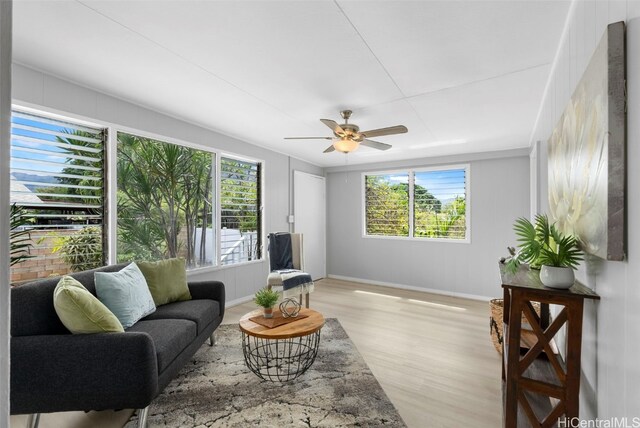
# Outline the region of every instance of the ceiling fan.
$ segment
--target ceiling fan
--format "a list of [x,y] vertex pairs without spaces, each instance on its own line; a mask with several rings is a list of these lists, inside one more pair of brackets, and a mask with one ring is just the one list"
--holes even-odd
[[373,137],[406,133],[408,130],[405,126],[401,125],[359,132],[359,128],[356,124],[347,123],[352,114],[352,110],[344,110],[339,112],[344,120],[344,124],[339,124],[333,120],[327,119],[320,119],[320,121],[330,128],[334,132],[334,137],[287,137],[284,139],[320,139],[333,140],[333,144],[326,149],[324,153],[336,151],[347,153],[354,151],[361,145],[381,150],[387,150],[391,148],[391,145],[371,140],[368,138]]

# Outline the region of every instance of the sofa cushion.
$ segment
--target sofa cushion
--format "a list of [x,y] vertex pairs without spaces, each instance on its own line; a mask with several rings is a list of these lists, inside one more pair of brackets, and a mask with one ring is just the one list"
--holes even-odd
[[156,351],[158,366],[158,373],[162,373],[172,362],[196,337],[197,328],[195,322],[183,319],[158,319],[156,320],[141,320],[128,329],[127,332],[144,332],[150,335],[153,340]]
[[187,285],[186,270],[185,259],[174,258],[152,262],[137,262],[138,266],[143,273],[156,306],[160,306],[172,302],[189,300],[192,298]]
[[120,271],[112,273],[100,272],[95,272],[95,281],[96,293],[99,300],[112,311],[121,323],[124,328],[130,327],[142,318],[154,312],[156,307],[144,277],[142,273],[135,263],[132,263]]
[[145,320],[166,319],[184,319],[192,321],[197,324],[197,333],[198,335],[212,322],[220,316],[220,306],[217,301],[206,299],[193,300],[173,303],[158,307],[155,312],[143,319]]
[[86,334],[112,332],[124,332],[122,325],[112,312],[83,286],[80,282],[69,276],[63,276],[55,288],[53,295],[53,304],[56,312],[62,322],[68,330],[75,334]]

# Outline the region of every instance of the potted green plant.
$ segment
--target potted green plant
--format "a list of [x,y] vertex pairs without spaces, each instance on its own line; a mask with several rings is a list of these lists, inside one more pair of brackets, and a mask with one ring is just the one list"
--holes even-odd
[[521,263],[528,263],[532,269],[540,269],[540,279],[545,286],[553,288],[567,289],[571,287],[575,281],[574,270],[583,258],[577,239],[572,236],[565,236],[558,231],[554,224],[550,224],[546,215],[537,214],[535,218],[535,225],[525,218],[518,218],[513,226],[517,236],[519,250],[506,264],[507,270],[514,273]]
[[255,293],[254,301],[258,306],[262,307],[264,311],[262,315],[266,318],[273,318],[273,308],[277,302],[279,298],[279,294],[275,291],[267,287],[264,288]]

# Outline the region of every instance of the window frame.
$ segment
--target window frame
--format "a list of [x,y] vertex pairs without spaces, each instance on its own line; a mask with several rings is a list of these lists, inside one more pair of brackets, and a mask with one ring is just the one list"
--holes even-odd
[[106,227],[106,237],[108,249],[106,256],[106,265],[113,265],[117,263],[116,243],[117,237],[117,167],[117,134],[121,132],[204,151],[215,154],[215,213],[216,229],[221,223],[219,194],[220,196],[220,157],[232,158],[261,164],[260,201],[261,250],[259,259],[234,264],[220,265],[220,236],[216,233],[216,261],[214,265],[189,269],[187,271],[188,275],[194,275],[248,265],[266,262],[264,247],[265,237],[265,188],[264,184],[267,168],[266,161],[262,159],[235,153],[209,146],[131,127],[107,120],[99,120],[87,116],[21,101],[14,101],[11,106],[12,110],[19,110],[26,113],[48,116],[55,119],[72,121],[80,125],[105,128],[107,133],[107,138],[105,142],[105,157],[106,179],[104,192],[106,201],[103,227]]
[[[468,162],[462,164],[452,164],[432,166],[416,167],[410,167],[402,169],[397,169],[366,171],[361,173],[361,181],[360,185],[361,197],[361,237],[367,239],[396,240],[422,242],[439,242],[461,244],[471,244],[471,197],[470,193],[471,181],[471,166]],[[419,237],[414,236],[415,231],[414,216],[414,199],[415,173],[454,170],[461,170],[462,168],[465,172],[465,238],[461,239],[453,238],[441,238]],[[367,219],[366,215],[367,211],[366,190],[366,177],[374,175],[388,175],[390,174],[408,174],[409,178],[408,196],[409,210],[409,236],[395,236],[373,235],[367,234]]]
[[[229,152],[200,144],[187,141],[150,132],[142,131],[134,128],[113,124],[109,124],[109,133],[107,165],[117,165],[117,136],[118,132],[133,134],[145,138],[153,139],[161,142],[178,145],[204,151],[215,154],[215,184],[215,196],[214,200],[215,208],[215,227],[217,231],[221,224],[220,193],[221,188],[220,163],[222,157],[231,158],[249,162],[260,163],[262,171],[260,187],[261,191],[260,198],[261,240],[262,246],[259,259],[224,265],[220,263],[221,249],[221,243],[220,234],[216,232],[215,244],[216,261],[214,265],[187,269],[187,274],[197,274],[226,269],[233,267],[265,262],[264,247],[265,238],[264,225],[264,191],[265,161],[260,159],[250,157]],[[117,186],[112,185],[108,194],[108,198],[113,201],[113,207],[108,201],[109,213],[109,239],[117,239]],[[108,264],[113,264],[117,263],[116,245],[111,245],[110,250]],[[110,183],[117,183],[117,168],[109,168],[108,171]]]
[[[11,112],[10,129],[14,124],[13,119],[14,113],[33,117],[39,119],[38,122],[51,124],[56,126],[59,124],[53,122],[65,123],[79,130],[86,128],[93,130],[100,130],[102,135],[101,146],[101,157],[102,161],[101,174],[102,181],[98,182],[102,194],[99,200],[100,210],[100,222],[99,226],[101,239],[101,251],[102,265],[108,265],[108,255],[110,242],[108,240],[108,222],[107,217],[108,213],[106,180],[107,172],[107,150],[110,128],[105,123],[89,119],[79,116],[64,114],[54,110],[39,108],[33,106],[27,103],[21,103],[11,102]],[[20,151],[20,147],[13,147],[14,133],[10,131],[11,137],[9,158],[10,162],[14,157],[13,150]],[[26,206],[29,209],[39,209],[23,203],[10,203],[10,205]],[[38,247],[37,239],[32,237],[31,240],[34,241],[34,250]],[[37,278],[18,282],[28,282],[38,280],[43,278]],[[37,261],[40,257],[36,254],[31,256]],[[44,205],[40,209],[45,210],[51,210]],[[76,229],[67,229],[70,230],[84,230],[86,227]],[[54,187],[52,186],[47,186],[44,182],[42,187]],[[11,173],[13,168],[11,166],[8,171]],[[92,224],[87,227],[97,227]],[[37,231],[37,227],[31,229]],[[64,256],[58,256],[57,260]],[[66,215],[60,214],[61,218]],[[51,235],[54,238],[58,235]]]
[[[362,236],[366,238],[397,239],[407,240],[412,238],[413,226],[412,228],[413,216],[412,208],[413,204],[413,192],[412,175],[410,169],[393,169],[391,170],[381,170],[370,172],[363,172],[361,177],[362,207]],[[367,234],[367,229],[366,216],[367,212],[366,197],[366,176],[383,175],[392,175],[394,174],[407,174],[408,178],[408,223],[409,227],[408,232],[408,236],[386,235],[371,235]]]
[[215,226],[220,230],[222,223],[222,218],[220,198],[221,192],[221,162],[223,157],[226,158],[245,162],[256,163],[260,165],[260,173],[258,183],[258,198],[259,204],[258,208],[259,218],[259,245],[258,249],[260,256],[258,259],[230,264],[221,264],[222,246],[221,237],[221,233],[216,233],[217,268],[226,268],[266,261],[265,252],[265,241],[266,237],[265,228],[264,207],[265,197],[264,199],[265,161],[257,159],[222,151],[216,156],[216,173],[215,177],[216,195],[216,204],[215,209],[217,225]]

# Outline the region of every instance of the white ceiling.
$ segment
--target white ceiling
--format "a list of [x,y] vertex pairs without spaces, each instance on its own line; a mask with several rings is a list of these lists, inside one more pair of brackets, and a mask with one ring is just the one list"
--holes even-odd
[[374,138],[394,146],[384,153],[364,146],[348,156],[350,164],[527,147],[570,1],[177,1],[39,1],[21,0],[14,3],[14,60],[130,101],[323,166],[345,165],[343,153],[321,153],[331,142],[323,140],[284,141],[284,136],[328,136],[332,133],[317,119],[326,117],[340,122],[339,109],[353,109],[352,121],[363,130],[402,124],[409,128],[408,134]]

